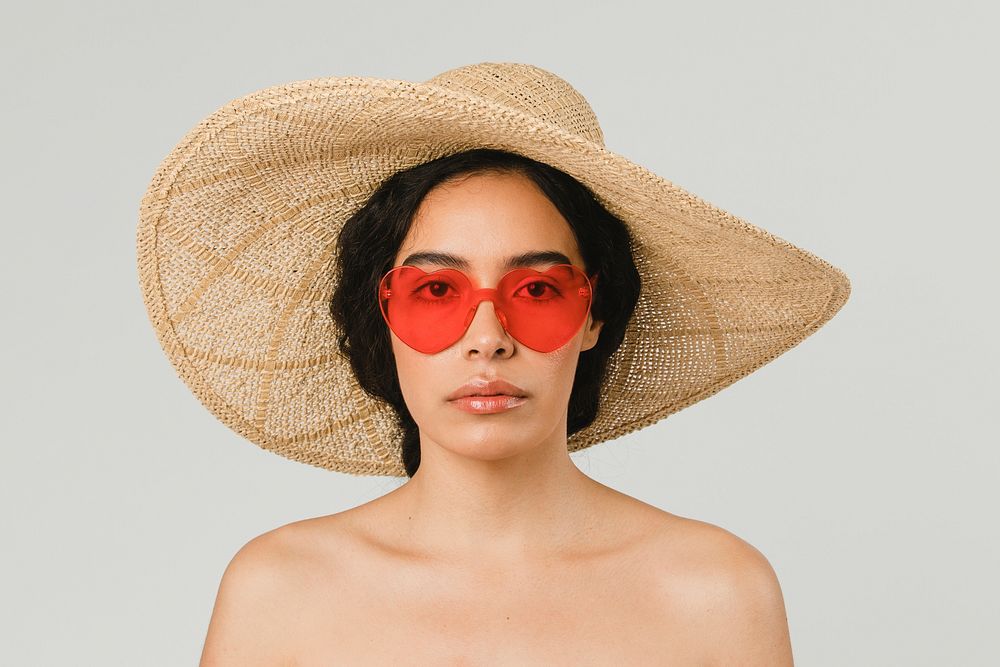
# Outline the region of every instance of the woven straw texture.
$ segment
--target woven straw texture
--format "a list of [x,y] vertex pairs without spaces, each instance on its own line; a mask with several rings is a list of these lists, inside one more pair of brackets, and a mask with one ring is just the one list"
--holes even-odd
[[334,243],[343,222],[395,171],[478,146],[515,152],[559,168],[590,188],[602,204],[631,227],[642,292],[621,348],[612,356],[596,422],[567,439],[571,452],[641,429],[714,394],[789,350],[827,322],[846,303],[851,287],[845,274],[824,260],[710,204],[604,147],[604,136],[590,105],[570,84],[539,67],[510,63],[482,63],[450,70],[423,83],[359,77],[329,77],[269,87],[228,103],[192,128],[159,165],[141,201],[137,237],[139,281],[149,318],[173,367],[197,397],[220,421],[257,445],[292,460],[352,474],[406,476],[400,458],[401,436],[391,408],[368,397],[356,384],[348,363],[336,350],[337,331],[327,309],[333,289]]

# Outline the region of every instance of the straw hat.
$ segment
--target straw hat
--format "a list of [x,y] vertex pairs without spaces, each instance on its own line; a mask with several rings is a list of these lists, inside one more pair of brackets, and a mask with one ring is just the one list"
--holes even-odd
[[605,207],[629,226],[643,289],[620,349],[610,358],[598,416],[591,425],[567,438],[571,452],[636,431],[714,394],[789,350],[825,324],[847,301],[851,284],[844,273],[824,260],[722,210],[606,148],[599,123],[586,99],[563,79],[535,66],[510,63],[482,63],[450,70],[423,82],[354,77],[319,78],[269,87],[230,102],[193,127],[159,165],[141,201],[137,240],[139,277],[145,305],[161,345],[181,378],[217,419],[265,449],[300,462],[353,474],[405,476],[400,454],[402,434],[392,409],[363,393],[336,347],[337,331],[327,308],[333,291],[334,242],[343,223],[390,174],[433,159],[481,146],[518,153],[563,170],[588,187]]

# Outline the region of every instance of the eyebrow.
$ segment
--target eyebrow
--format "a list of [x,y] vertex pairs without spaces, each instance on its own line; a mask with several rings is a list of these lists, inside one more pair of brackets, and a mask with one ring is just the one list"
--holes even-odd
[[[553,250],[531,251],[504,258],[503,270],[536,266],[540,264],[572,264],[570,258],[561,252]],[[464,258],[453,254],[436,251],[421,251],[408,255],[401,265],[413,265],[423,263],[435,264],[462,270],[469,270],[470,262]]]

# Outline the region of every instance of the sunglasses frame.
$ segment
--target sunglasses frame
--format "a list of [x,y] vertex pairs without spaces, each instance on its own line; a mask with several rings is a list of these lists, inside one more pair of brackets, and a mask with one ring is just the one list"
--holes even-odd
[[[585,322],[593,303],[593,294],[597,281],[598,273],[588,276],[582,268],[572,264],[554,264],[544,270],[527,267],[515,268],[503,275],[493,288],[476,288],[474,282],[470,276],[461,270],[448,267],[429,272],[412,265],[401,265],[393,267],[383,275],[378,284],[377,299],[383,318],[387,325],[403,343],[419,352],[427,354],[435,354],[454,345],[464,337],[482,301],[491,301],[494,305],[495,314],[507,334],[530,349],[536,349],[526,343],[508,330],[506,314],[496,306],[496,300],[499,296],[498,287],[510,274],[527,271],[528,276],[534,274],[545,276],[554,268],[567,267],[585,279],[587,286],[579,288],[580,296],[588,299],[587,307],[575,331]],[[459,274],[473,287],[470,299],[471,305],[465,319],[461,332],[445,346],[439,350],[428,352],[415,348],[400,335],[387,316],[383,302],[392,297],[392,290],[385,288],[385,282],[390,275],[401,269],[416,269],[428,276],[445,272],[454,272]],[[535,350],[545,352],[551,352],[568,342],[568,339],[552,350]]]

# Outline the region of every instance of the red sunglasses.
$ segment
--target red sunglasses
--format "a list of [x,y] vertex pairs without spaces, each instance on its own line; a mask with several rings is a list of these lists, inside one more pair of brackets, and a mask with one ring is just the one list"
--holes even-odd
[[378,299],[383,317],[390,328],[407,346],[426,354],[438,353],[456,343],[466,332],[480,303],[485,300],[492,301],[498,318],[505,331],[522,344],[538,352],[551,352],[566,344],[584,323],[592,302],[592,286],[597,280],[596,274],[589,278],[580,268],[569,264],[560,264],[543,271],[527,268],[516,269],[504,275],[495,289],[474,287],[469,277],[459,270],[448,268],[428,273],[415,266],[396,266],[384,275],[379,284]]

